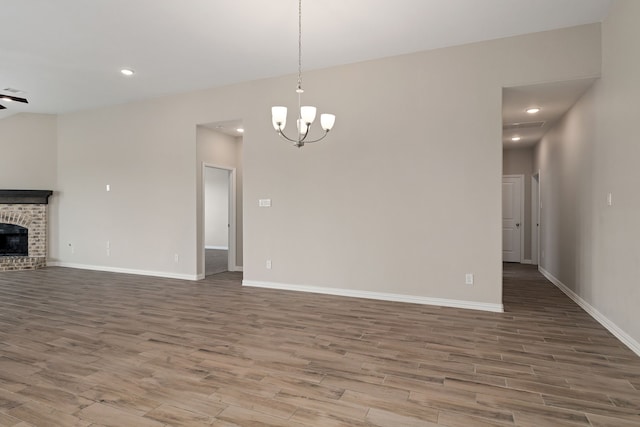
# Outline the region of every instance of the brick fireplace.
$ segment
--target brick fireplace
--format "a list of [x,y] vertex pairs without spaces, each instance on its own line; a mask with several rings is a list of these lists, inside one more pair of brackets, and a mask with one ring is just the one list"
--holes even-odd
[[[53,192],[49,190],[0,190],[0,224],[6,224],[1,230],[20,229],[26,229],[27,245],[27,254],[13,255],[11,250],[0,251],[0,271],[37,269],[46,266],[47,254],[47,239],[48,235],[47,224],[48,220],[47,215],[48,198]],[[5,235],[0,239],[0,243],[10,247],[12,241],[19,236]]]

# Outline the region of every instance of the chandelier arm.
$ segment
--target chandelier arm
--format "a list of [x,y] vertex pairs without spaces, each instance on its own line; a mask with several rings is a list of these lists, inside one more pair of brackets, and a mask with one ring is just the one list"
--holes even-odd
[[[306,139],[309,133],[309,129],[310,127],[311,126],[307,125],[307,129],[303,136],[298,138],[299,139],[293,139],[289,137],[286,135],[281,127],[278,127],[277,133],[282,137],[287,140],[291,142],[293,142],[297,144],[306,143]],[[328,132],[327,130],[325,134],[320,138],[312,141],[308,141],[309,143],[314,142],[316,142],[324,138]]]
[[324,135],[319,138],[314,140],[310,140],[308,141],[303,139],[301,142],[303,142],[306,144],[317,142],[322,140],[328,135],[329,131],[327,129],[324,134]]
[[289,138],[283,131],[280,127],[277,131],[277,132],[280,136],[286,140],[297,144],[297,143],[301,142],[300,140],[296,139]]

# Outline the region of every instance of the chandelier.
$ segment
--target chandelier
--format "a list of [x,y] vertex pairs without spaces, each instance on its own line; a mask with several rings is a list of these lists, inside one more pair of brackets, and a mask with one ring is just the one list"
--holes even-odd
[[299,0],[299,7],[298,22],[299,26],[298,39],[298,78],[296,91],[298,95],[297,135],[294,139],[289,137],[283,132],[286,125],[287,111],[287,107],[281,106],[272,106],[272,123],[277,133],[284,139],[293,143],[296,147],[300,148],[306,143],[310,143],[317,142],[325,138],[335,123],[335,115],[331,114],[321,114],[320,119],[320,123],[324,133],[321,137],[314,140],[308,140],[310,128],[316,117],[316,106],[301,106],[301,96],[304,91],[302,87],[302,19],[301,4],[302,0]]

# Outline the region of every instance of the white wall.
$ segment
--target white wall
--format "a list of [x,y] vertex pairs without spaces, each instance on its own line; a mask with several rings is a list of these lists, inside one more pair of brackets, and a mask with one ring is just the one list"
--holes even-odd
[[[637,188],[640,177],[637,161],[640,156],[640,148],[634,136],[638,115],[637,103],[640,98],[640,58],[637,54],[637,42],[640,38],[640,28],[637,24],[640,14],[640,1],[616,1],[602,27],[603,49],[602,78],[574,107],[551,133],[547,134],[536,152],[536,163],[541,169],[542,220],[543,231],[541,247],[545,252],[541,265],[549,274],[567,287],[589,306],[629,345],[640,354],[640,317],[637,307],[640,296],[640,289],[637,285],[640,274],[640,228],[637,223],[640,216],[640,193]],[[613,206],[607,206],[607,193],[613,193]]]
[[224,169],[219,169],[211,167],[206,167],[204,173],[204,218],[205,240],[205,247],[209,248],[224,249],[228,249],[229,243],[229,205],[230,201],[229,194],[229,171]]
[[[305,101],[337,115],[336,127],[325,141],[296,150],[276,137],[270,121],[270,106],[283,103],[293,107],[296,101],[294,76],[269,79],[131,104],[62,115],[58,121],[59,182],[62,193],[60,211],[60,261],[69,263],[155,271],[167,275],[195,277],[198,270],[199,206],[196,124],[242,118],[244,125],[244,279],[253,282],[317,286],[329,289],[345,289],[474,302],[481,307],[498,308],[501,303],[501,87],[594,76],[600,73],[600,25],[590,25],[419,53],[305,73]],[[272,198],[272,208],[258,208],[258,198]],[[475,285],[464,285],[464,273],[475,273]],[[75,255],[63,250],[67,241],[76,242]],[[105,240],[112,241],[112,256],[105,256]],[[265,270],[265,259],[273,260],[273,269]],[[106,183],[112,184],[112,193],[103,191]]]

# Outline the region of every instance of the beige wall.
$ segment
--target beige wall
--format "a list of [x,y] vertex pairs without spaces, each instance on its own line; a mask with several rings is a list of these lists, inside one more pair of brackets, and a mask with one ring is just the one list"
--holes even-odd
[[[126,271],[134,271],[176,277],[195,277],[196,265],[196,128],[191,120],[185,121],[172,102],[150,101],[62,115],[58,119],[58,133],[59,165],[58,182],[60,190],[59,227],[59,253],[57,261],[65,265]],[[106,241],[110,242],[110,256],[106,252]],[[104,191],[107,184],[111,186],[111,192]]]
[[[543,233],[541,249],[546,252],[541,264],[548,272],[578,295],[612,324],[636,351],[640,352],[640,317],[637,307],[640,296],[640,289],[637,285],[640,274],[640,228],[637,221],[640,216],[640,194],[637,187],[640,180],[640,173],[636,164],[640,154],[640,146],[634,136],[637,119],[637,103],[640,98],[640,58],[637,54],[637,42],[640,38],[640,28],[637,24],[640,14],[640,1],[616,1],[602,27],[603,47],[602,78],[576,105],[554,131],[545,137],[536,153],[536,162],[541,170],[542,214]],[[607,193],[613,193],[613,206],[607,206]]]
[[574,290],[578,284],[590,279],[583,277],[581,271],[591,265],[593,258],[591,251],[592,241],[588,236],[592,235],[594,206],[593,199],[594,176],[593,171],[593,147],[595,143],[595,101],[593,89],[588,91],[552,130],[546,134],[537,148],[535,165],[540,169],[541,215],[540,221],[541,255],[540,265]]
[[[339,117],[334,131],[323,144],[295,151],[270,137],[245,147],[246,173],[246,215],[245,280],[352,289],[494,303],[501,303],[500,181],[501,177],[501,87],[518,83],[547,81],[563,76],[593,75],[599,73],[599,29],[594,26],[441,50],[336,68],[312,74],[306,90],[324,110],[332,109]],[[274,208],[257,208],[257,198],[272,197]],[[465,272],[475,273],[476,283],[471,287],[463,284]],[[273,270],[264,269],[265,259],[273,260]]]
[[58,250],[58,205],[59,197],[57,181],[58,160],[57,155],[57,119],[56,115],[19,113],[0,120],[0,189],[28,189],[53,190],[54,194],[49,198],[48,213],[48,228],[49,232],[47,244],[49,257],[56,257]]
[[57,171],[57,154],[56,125],[57,119],[55,115],[35,114],[22,113],[14,115],[0,121],[0,189],[35,189],[52,190],[56,189]]
[[[337,115],[336,128],[324,142],[297,150],[277,138],[270,124],[270,106],[277,104],[295,105],[295,76],[269,79],[131,104],[63,115],[59,121],[59,184],[63,193],[60,209],[60,262],[161,272],[166,275],[193,277],[198,273],[199,205],[202,196],[197,190],[199,169],[196,153],[196,124],[242,118],[246,131],[243,141],[244,181],[244,278],[254,282],[306,285],[467,301],[494,306],[501,305],[501,87],[594,76],[600,73],[600,25],[590,25],[384,59],[305,73],[305,101]],[[272,198],[273,208],[258,208],[258,198]],[[475,273],[475,285],[464,285],[464,273]],[[75,255],[64,250],[67,241],[78,243]],[[112,256],[104,256],[106,239],[112,239]],[[274,269],[266,270],[265,259],[272,259]],[[114,190],[106,194],[104,184],[111,183]]]
[[[201,185],[202,165],[207,164],[236,170],[236,214],[235,218],[236,224],[236,249],[235,253],[236,267],[243,267],[243,157],[243,138],[230,136],[210,129],[203,126],[197,126],[197,164],[198,190],[197,194],[202,194]],[[199,238],[205,232],[204,219],[200,217],[200,208],[202,201],[199,197],[198,202],[198,210]],[[203,253],[199,255],[198,274],[204,274]],[[198,248],[206,243],[199,240]]]
[[524,175],[524,210],[523,214],[524,220],[523,229],[524,247],[523,260],[532,260],[531,247],[531,235],[532,223],[531,219],[532,215],[531,208],[531,179],[534,172],[533,166],[534,148],[515,148],[503,150],[503,175]]

